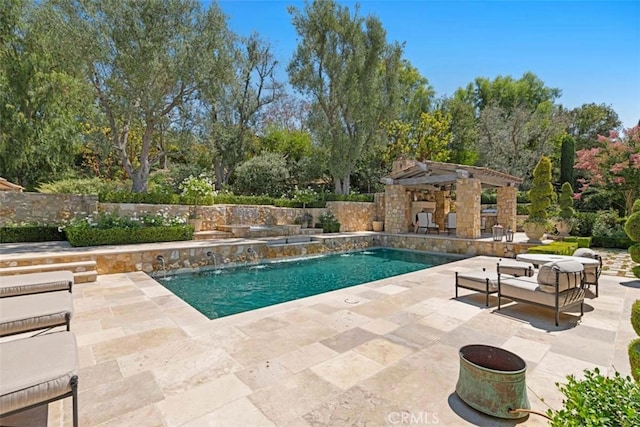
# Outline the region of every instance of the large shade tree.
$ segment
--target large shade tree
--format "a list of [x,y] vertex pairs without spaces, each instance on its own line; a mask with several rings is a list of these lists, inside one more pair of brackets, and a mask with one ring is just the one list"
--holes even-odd
[[[197,0],[71,0],[63,2],[50,2],[56,15],[50,25],[58,31],[58,42],[51,47],[83,63],[86,79],[93,87],[97,101],[105,116],[111,147],[117,151],[123,167],[131,179],[133,192],[144,192],[152,165],[162,157],[162,149],[153,142],[162,125],[166,126],[177,109],[195,96],[205,76],[220,75],[221,63],[225,61],[229,36],[225,19],[218,6],[213,2],[206,10]],[[130,133],[134,130],[140,134],[141,143],[133,147],[130,142]]]
[[87,97],[87,87],[74,74],[74,65],[71,61],[62,62],[50,48],[53,38],[34,3],[24,0],[9,0],[3,2],[0,14],[0,172],[4,177],[30,188],[70,170],[75,156],[80,150],[83,130],[83,119],[91,110],[91,99]]
[[379,19],[371,16],[361,17],[357,5],[353,14],[349,10],[333,1],[315,1],[305,4],[304,10],[289,6],[289,11],[293,18],[293,23],[300,40],[288,69],[290,84],[312,102],[309,125],[310,129],[328,154],[328,167],[333,179],[336,193],[348,193],[350,189],[350,176],[359,160],[380,138],[380,123],[393,117],[393,108],[398,102],[398,79],[402,50],[400,45],[386,43],[386,33]]

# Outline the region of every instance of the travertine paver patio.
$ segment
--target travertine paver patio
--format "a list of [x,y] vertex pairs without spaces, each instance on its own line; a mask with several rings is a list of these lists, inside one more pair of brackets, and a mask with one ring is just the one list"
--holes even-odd
[[[580,374],[584,368],[600,367],[604,372],[629,372],[626,345],[635,336],[629,323],[630,306],[640,295],[640,280],[602,275],[600,297],[588,300],[583,321],[569,314],[561,316],[561,326],[554,327],[552,312],[517,303],[499,312],[484,308],[484,297],[469,292],[453,300],[453,272],[495,268],[496,258],[479,257],[229,317],[209,320],[143,273],[101,275],[96,283],[74,287],[75,315],[71,325],[78,338],[80,361],[80,426],[273,426],[407,425],[412,419],[414,424],[465,425],[513,425],[510,421],[495,420],[468,408],[454,393],[458,372],[458,349],[465,344],[482,343],[501,347],[517,353],[528,362],[527,381],[532,408],[540,411],[561,406],[562,396],[554,385],[568,374]],[[70,400],[50,405],[49,426],[70,425]],[[545,425],[545,419],[532,415],[522,425]]]

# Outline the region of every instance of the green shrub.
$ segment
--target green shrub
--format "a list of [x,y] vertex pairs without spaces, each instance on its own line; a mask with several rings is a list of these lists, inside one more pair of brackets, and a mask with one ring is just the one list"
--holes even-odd
[[483,191],[481,194],[481,204],[493,204],[491,205],[497,204],[497,193],[494,191]]
[[636,265],[638,266],[634,266],[631,270],[635,277],[640,278],[640,265]]
[[235,171],[235,180],[233,184],[234,192],[247,195],[254,194],[259,194],[274,197],[279,197],[286,191],[289,178],[289,173],[287,163],[281,154],[273,153],[263,153],[241,164]]
[[627,249],[635,243],[627,237],[596,237],[594,236],[592,240],[592,247],[612,248],[623,249]]
[[590,248],[591,246],[592,239],[593,238],[589,237],[568,236],[563,238],[564,243],[565,242],[575,242],[578,244],[578,248]]
[[56,181],[49,183],[40,184],[40,186],[36,190],[41,193],[54,194],[98,194],[104,192],[119,191],[123,191],[132,185],[128,182],[112,181],[105,180],[97,177],[96,178],[84,179],[68,179]]
[[518,191],[517,194],[517,203],[520,204],[526,204],[530,203],[531,199],[530,201],[529,193],[526,191]]
[[51,241],[61,241],[66,240],[63,232],[59,230],[57,226],[14,226],[10,227],[0,227],[0,243],[40,242]]
[[567,376],[568,383],[564,385],[556,384],[564,395],[563,408],[556,411],[549,409],[546,414],[551,418],[551,426],[574,427],[597,426],[615,426],[630,427],[640,425],[640,387],[629,377],[623,377],[617,371],[613,377],[606,377],[601,375],[598,368],[592,370],[584,370],[585,378],[578,381],[573,375]]
[[573,202],[573,190],[569,182],[565,182],[562,186],[561,191],[558,202],[560,209],[559,213],[559,217],[566,220],[572,219],[574,215]]
[[252,205],[274,205],[274,198],[267,196],[245,196],[230,194],[222,194],[215,196],[215,204],[229,204]]
[[326,212],[319,217],[319,222],[314,226],[317,228],[322,228],[324,233],[332,233],[340,231],[340,224],[337,220],[333,213],[330,212]]
[[576,212],[574,216],[574,221],[572,229],[571,234],[577,236],[591,236],[593,233],[593,226],[595,222],[597,217],[597,213],[593,212]]
[[179,226],[168,226],[129,228],[114,228],[104,229],[79,227],[70,226],[65,229],[66,236],[72,246],[77,247],[108,245],[114,245],[146,243],[191,240],[195,229],[189,225],[181,225]]
[[636,200],[635,200],[632,206],[632,213],[635,213],[640,212],[640,199]]
[[516,206],[516,211],[517,215],[528,215],[529,213],[529,204],[525,204],[519,203]]
[[[628,350],[629,361],[632,375],[636,382],[636,383],[640,383],[640,338],[638,338],[633,340],[629,343]],[[640,425],[639,423],[635,425]]]
[[636,300],[632,305],[630,321],[633,328],[636,333],[636,334],[640,336],[640,300]]
[[640,263],[640,243],[637,243],[629,247],[629,253],[631,257],[632,260],[636,263]]
[[528,253],[539,254],[545,254],[568,255],[572,255],[578,247],[577,242],[556,242],[558,241],[545,245],[535,246],[528,248]]
[[529,208],[529,217],[526,222],[539,223],[546,223],[549,209],[555,199],[555,195],[551,181],[551,160],[543,155],[534,169],[533,174],[533,182],[531,190],[529,192],[529,197],[531,201]]
[[[128,203],[151,204],[192,204],[189,200],[177,194],[170,194],[157,192],[141,193],[134,193],[127,191],[111,191],[109,192],[104,192],[99,194],[99,201],[103,203]],[[213,196],[205,199],[199,204],[213,204]]]
[[628,237],[632,240],[636,242],[640,242],[640,212],[635,212],[627,218],[624,226],[624,230]]
[[337,194],[331,193],[324,196],[324,201],[340,201],[363,202],[374,202],[374,196],[365,194],[347,194],[349,195],[341,194]]

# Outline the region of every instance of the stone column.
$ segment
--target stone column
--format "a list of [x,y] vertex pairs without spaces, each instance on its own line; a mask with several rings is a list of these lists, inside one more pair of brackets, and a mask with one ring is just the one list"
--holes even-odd
[[385,200],[384,204],[385,210],[385,231],[392,234],[405,233],[409,230],[411,222],[410,218],[411,204],[410,194],[406,190],[404,186],[400,185],[385,185]]
[[517,209],[517,187],[513,186],[509,186],[507,187],[499,187],[497,190],[497,222],[504,227],[505,232],[509,228],[515,232],[517,224],[516,225]]
[[481,224],[481,181],[471,178],[463,178],[456,181],[456,219],[457,223],[456,236],[458,237],[475,239],[480,238],[481,234],[480,228]]
[[434,220],[438,225],[441,231],[445,229],[445,225],[447,214],[449,213],[450,209],[449,191],[436,191],[435,194],[436,210],[435,208]]

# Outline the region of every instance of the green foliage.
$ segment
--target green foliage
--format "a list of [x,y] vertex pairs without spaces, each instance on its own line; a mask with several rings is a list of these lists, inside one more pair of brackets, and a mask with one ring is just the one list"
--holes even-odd
[[537,254],[545,254],[568,255],[572,255],[578,247],[578,242],[563,242],[555,241],[551,243],[546,245],[535,246],[528,248],[528,253]]
[[497,204],[497,192],[493,191],[486,190],[481,193],[481,204]]
[[617,114],[612,107],[605,104],[599,104],[591,103],[584,104],[570,111],[571,126],[569,132],[575,139],[575,144],[576,150],[588,149],[596,147],[599,135],[607,135],[612,130],[619,129],[622,124]]
[[318,194],[314,190],[310,188],[302,189],[298,189],[296,186],[294,193],[293,200],[302,203],[303,208],[306,208],[306,205],[314,201],[318,198]]
[[634,277],[640,278],[640,265],[639,265],[632,267],[632,273],[636,276]]
[[627,249],[635,243],[626,236],[621,237],[617,237],[593,236],[592,247],[612,248],[623,249]]
[[340,201],[363,202],[374,202],[374,195],[356,194],[337,194],[331,193],[324,196],[324,201]]
[[572,231],[571,232],[572,235],[583,236],[592,236],[592,230],[598,214],[595,212],[583,212],[577,211],[575,213]]
[[528,191],[518,191],[517,194],[517,202],[518,204],[523,203],[529,203],[531,202]]
[[632,260],[636,263],[640,263],[640,243],[635,243],[635,244],[629,247],[629,253]]
[[[112,192],[99,193],[99,201],[103,203],[130,203],[153,204],[193,204],[193,200],[176,194],[171,194],[151,192],[147,193],[133,193],[129,191],[112,191]],[[209,196],[198,200],[200,205],[209,205],[213,204],[213,197]]]
[[635,213],[640,212],[640,199],[636,200],[635,200],[632,206],[632,213]]
[[570,136],[565,134],[561,138],[561,147],[560,170],[560,182],[564,183],[568,183],[573,186],[574,182],[575,148],[575,140]]
[[332,212],[327,211],[319,217],[319,222],[314,226],[317,228],[322,228],[324,233],[332,233],[340,231],[340,224],[335,216]]
[[630,321],[633,328],[636,333],[636,334],[640,336],[640,300],[636,300],[632,305]]
[[582,237],[572,236],[568,236],[563,238],[563,241],[568,242],[575,242],[578,244],[578,248],[590,248],[591,246],[592,237]]
[[194,229],[191,225],[180,225],[178,226],[166,226],[135,228],[122,228],[114,227],[106,229],[76,227],[70,226],[65,229],[66,236],[72,246],[77,247],[108,245],[115,245],[145,243],[192,240]]
[[579,380],[573,375],[567,376],[567,385],[556,384],[564,395],[563,408],[556,411],[549,409],[546,414],[551,418],[551,425],[560,427],[610,426],[631,427],[640,425],[640,386],[629,377],[622,377],[618,371],[613,377],[606,377],[600,374],[598,367],[593,370],[584,370],[584,379]]
[[638,338],[633,340],[629,343],[628,350],[629,361],[632,375],[636,382],[636,384],[640,383],[640,338]]
[[0,243],[40,242],[51,241],[61,241],[66,240],[64,233],[59,230],[57,226],[15,226],[10,227],[0,227]]
[[182,191],[182,195],[185,199],[192,200],[193,205],[196,206],[200,204],[200,200],[205,200],[208,198],[212,198],[216,194],[213,190],[213,183],[210,179],[203,175],[195,177],[191,175],[183,181],[181,182],[179,187]]
[[290,84],[305,97],[314,100],[311,106],[309,128],[328,155],[327,166],[333,178],[337,193],[348,194],[350,190],[350,175],[355,169],[357,163],[375,142],[379,141],[379,127],[382,121],[394,117],[393,113],[400,99],[400,76],[402,47],[396,43],[392,45],[386,42],[386,33],[379,19],[373,16],[359,17],[357,6],[354,12],[334,1],[314,1],[305,3],[304,11],[292,6],[288,8],[299,42],[287,69]]
[[[226,204],[249,205],[274,205],[274,198],[267,196],[245,196],[230,194],[221,194],[217,196],[216,195],[215,200],[216,204]],[[278,200],[284,200],[283,198]]]
[[516,214],[519,215],[529,215],[529,204],[520,204],[520,203],[516,205]]
[[561,193],[558,201],[560,209],[559,217],[568,220],[574,217],[573,201],[573,190],[571,184],[568,182],[564,182],[561,189]]
[[264,153],[245,162],[238,167],[235,172],[235,179],[233,187],[235,193],[246,195],[263,195],[273,197],[279,197],[286,192],[289,177],[289,173],[286,161],[282,155],[275,153]]
[[622,225],[621,221],[623,221],[616,210],[610,209],[611,210],[598,212],[596,219],[593,226],[592,234],[594,238],[610,238],[624,240],[628,240]]
[[640,211],[632,214],[628,217],[624,226],[624,230],[628,237],[635,242],[640,242]]
[[121,182],[104,180],[96,177],[97,178],[81,179],[66,179],[40,184],[36,191],[41,193],[54,194],[99,194],[104,192],[108,192],[121,190],[126,187],[126,184]]
[[548,157],[543,156],[534,169],[533,174],[533,184],[529,194],[531,201],[529,208],[529,217],[526,222],[531,222],[546,223],[547,219],[547,213],[553,201],[555,195],[551,181],[551,162]]

